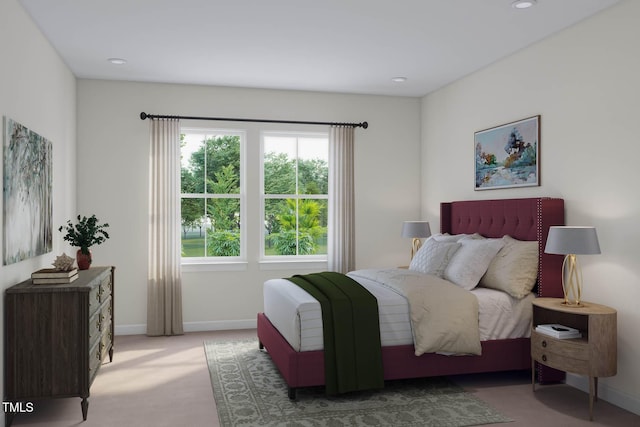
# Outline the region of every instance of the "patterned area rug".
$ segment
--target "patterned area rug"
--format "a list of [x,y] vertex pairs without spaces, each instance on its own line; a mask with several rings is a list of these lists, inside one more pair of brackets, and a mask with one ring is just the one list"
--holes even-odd
[[297,391],[297,401],[291,401],[287,395],[287,386],[266,352],[258,350],[258,341],[253,339],[225,342],[205,342],[204,346],[221,427],[251,426],[325,426],[329,427],[348,426],[448,426],[455,427],[507,422],[511,421],[445,378],[430,378],[415,380],[387,381],[384,390],[352,393],[342,396],[325,396],[323,387],[302,388]]

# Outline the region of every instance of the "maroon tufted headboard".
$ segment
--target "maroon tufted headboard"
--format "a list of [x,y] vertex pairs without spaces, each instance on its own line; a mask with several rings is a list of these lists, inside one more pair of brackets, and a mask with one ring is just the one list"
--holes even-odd
[[562,297],[562,267],[563,257],[559,255],[552,255],[544,253],[549,227],[553,225],[564,225],[564,199],[552,198],[525,198],[523,199],[504,199],[445,202],[441,203],[441,232],[450,234],[473,233],[478,233],[486,237],[495,238],[507,235],[519,240],[538,241],[539,253],[539,262],[537,292],[538,296],[551,297]]

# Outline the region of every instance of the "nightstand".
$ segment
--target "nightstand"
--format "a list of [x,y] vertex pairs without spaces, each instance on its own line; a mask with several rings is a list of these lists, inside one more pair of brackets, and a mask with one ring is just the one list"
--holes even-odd
[[[616,375],[617,369],[617,311],[607,306],[582,301],[583,307],[575,307],[564,305],[562,298],[536,298],[533,302],[533,316],[531,336],[532,386],[535,392],[535,362],[560,370],[589,377],[589,417],[593,421],[593,402],[597,400],[598,377],[607,377]],[[559,339],[534,331],[537,325],[555,323],[571,327],[580,330],[582,337],[574,339]]]

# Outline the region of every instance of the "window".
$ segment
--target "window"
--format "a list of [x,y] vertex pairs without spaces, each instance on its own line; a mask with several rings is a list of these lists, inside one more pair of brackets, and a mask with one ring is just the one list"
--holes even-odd
[[262,136],[262,199],[264,230],[264,238],[262,242],[262,259],[272,259],[279,257],[317,259],[326,259],[327,248],[328,190],[328,134],[295,134],[264,132]]
[[245,137],[244,132],[195,129],[183,129],[181,133],[181,202],[182,258],[192,261],[231,260],[244,258],[243,232],[244,191],[243,166],[242,155]]

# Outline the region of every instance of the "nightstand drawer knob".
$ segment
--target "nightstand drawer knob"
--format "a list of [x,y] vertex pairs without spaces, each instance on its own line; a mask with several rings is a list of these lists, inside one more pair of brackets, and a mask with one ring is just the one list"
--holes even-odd
[[542,346],[542,347],[546,348],[547,346],[547,342],[543,340],[541,344]]
[[546,355],[542,355],[542,361],[545,362],[547,361],[547,359]]

